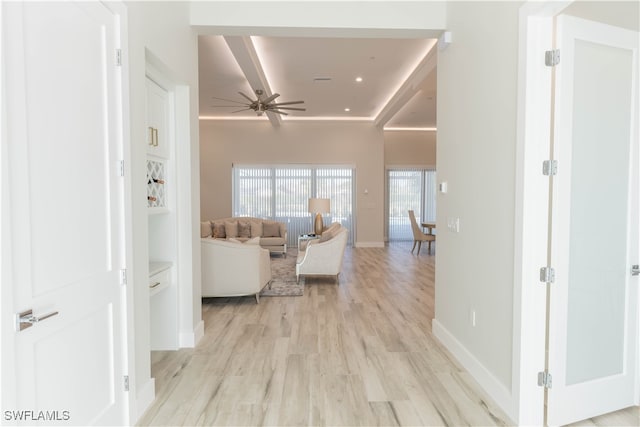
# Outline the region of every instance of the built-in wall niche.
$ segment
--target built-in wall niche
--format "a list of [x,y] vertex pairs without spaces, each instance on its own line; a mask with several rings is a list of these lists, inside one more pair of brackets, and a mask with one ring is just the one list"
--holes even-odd
[[175,178],[176,173],[174,152],[175,146],[175,138],[173,134],[175,116],[172,105],[173,97],[170,84],[159,84],[163,79],[161,75],[149,75],[147,79],[147,137],[144,142],[147,151],[146,164],[147,204],[148,214],[148,252],[149,278],[148,282],[150,325],[150,350],[173,350],[179,348],[178,327],[177,207],[175,203]]

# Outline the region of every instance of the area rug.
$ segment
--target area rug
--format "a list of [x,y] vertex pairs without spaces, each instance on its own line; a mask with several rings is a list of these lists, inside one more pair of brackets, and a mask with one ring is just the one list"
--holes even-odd
[[280,255],[275,255],[271,257],[271,264],[272,278],[271,287],[267,286],[261,291],[260,296],[302,296],[304,292],[304,277],[300,278],[300,283],[296,283],[295,265],[297,254],[297,249],[288,249],[286,258]]

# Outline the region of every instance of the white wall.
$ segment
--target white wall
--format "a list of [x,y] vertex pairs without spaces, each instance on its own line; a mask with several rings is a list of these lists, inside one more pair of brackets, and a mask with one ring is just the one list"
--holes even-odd
[[130,113],[129,118],[131,149],[128,160],[131,173],[131,201],[133,208],[133,217],[130,226],[132,233],[132,243],[128,259],[129,285],[134,287],[133,316],[134,332],[129,337],[131,378],[131,385],[134,395],[131,409],[131,420],[135,421],[153,396],[150,375],[149,316],[149,302],[147,269],[148,255],[148,220],[146,196],[146,149],[145,74],[147,49],[171,75],[174,81],[184,86],[181,98],[187,101],[189,111],[181,111],[182,116],[186,114],[185,128],[180,131],[186,137],[177,143],[188,145],[177,150],[187,155],[177,159],[190,167],[190,173],[187,177],[187,194],[180,194],[181,212],[191,212],[192,218],[181,217],[182,224],[192,228],[190,237],[186,233],[186,251],[191,251],[192,268],[182,272],[180,278],[184,283],[179,283],[181,298],[187,298],[187,309],[182,311],[180,330],[195,329],[201,320],[201,310],[199,294],[200,276],[198,215],[199,211],[198,131],[197,114],[198,107],[197,38],[189,24],[189,4],[177,2],[128,2],[128,52],[124,60],[129,71],[130,97]]
[[[436,317],[433,331],[476,374],[481,373],[484,384],[501,403],[511,405],[513,320],[513,277],[516,122],[519,2],[449,2],[447,8],[447,29],[453,33],[453,41],[447,49],[439,53],[438,74],[438,181],[448,181],[448,193],[438,195],[438,255],[436,259]],[[460,233],[446,231],[449,217],[460,219]],[[476,327],[471,326],[471,310],[476,314]]]
[[[383,246],[384,196],[384,145],[383,132],[372,123],[358,122],[284,122],[281,127],[275,128],[267,121],[223,121],[201,120],[200,125],[201,214],[203,221],[232,215],[232,202],[231,193],[233,164],[285,164],[298,163],[321,164],[356,165],[356,246]],[[366,188],[369,194],[363,194]]]
[[433,131],[384,131],[384,160],[385,166],[436,166],[436,149],[437,133]]

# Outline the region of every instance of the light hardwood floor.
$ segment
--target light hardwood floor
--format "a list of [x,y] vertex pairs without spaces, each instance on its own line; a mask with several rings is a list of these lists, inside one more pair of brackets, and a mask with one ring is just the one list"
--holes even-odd
[[[386,248],[347,249],[340,284],[329,278],[308,278],[303,297],[262,297],[258,306],[253,297],[206,299],[203,305],[205,336],[195,349],[152,353],[152,376],[156,378],[156,400],[138,425],[308,426],[482,425],[508,425],[510,421],[480,390],[478,386],[431,334],[431,322],[434,316],[434,274],[435,256],[424,252],[417,256],[410,254],[410,244],[393,244]],[[595,418],[590,425],[600,425]]]

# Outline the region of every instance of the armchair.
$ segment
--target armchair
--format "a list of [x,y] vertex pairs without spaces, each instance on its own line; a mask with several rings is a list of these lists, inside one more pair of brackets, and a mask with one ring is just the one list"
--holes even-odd
[[271,280],[270,251],[256,244],[244,243],[239,243],[218,239],[202,238],[201,242],[202,272],[202,297],[221,297],[255,295],[256,303],[259,303],[259,293]]
[[336,282],[339,283],[339,276],[341,269],[348,236],[348,230],[341,226],[331,234],[323,233],[323,238],[316,240],[309,241],[304,251],[299,252],[296,263],[296,275],[297,281],[303,275],[323,275],[336,276]]

